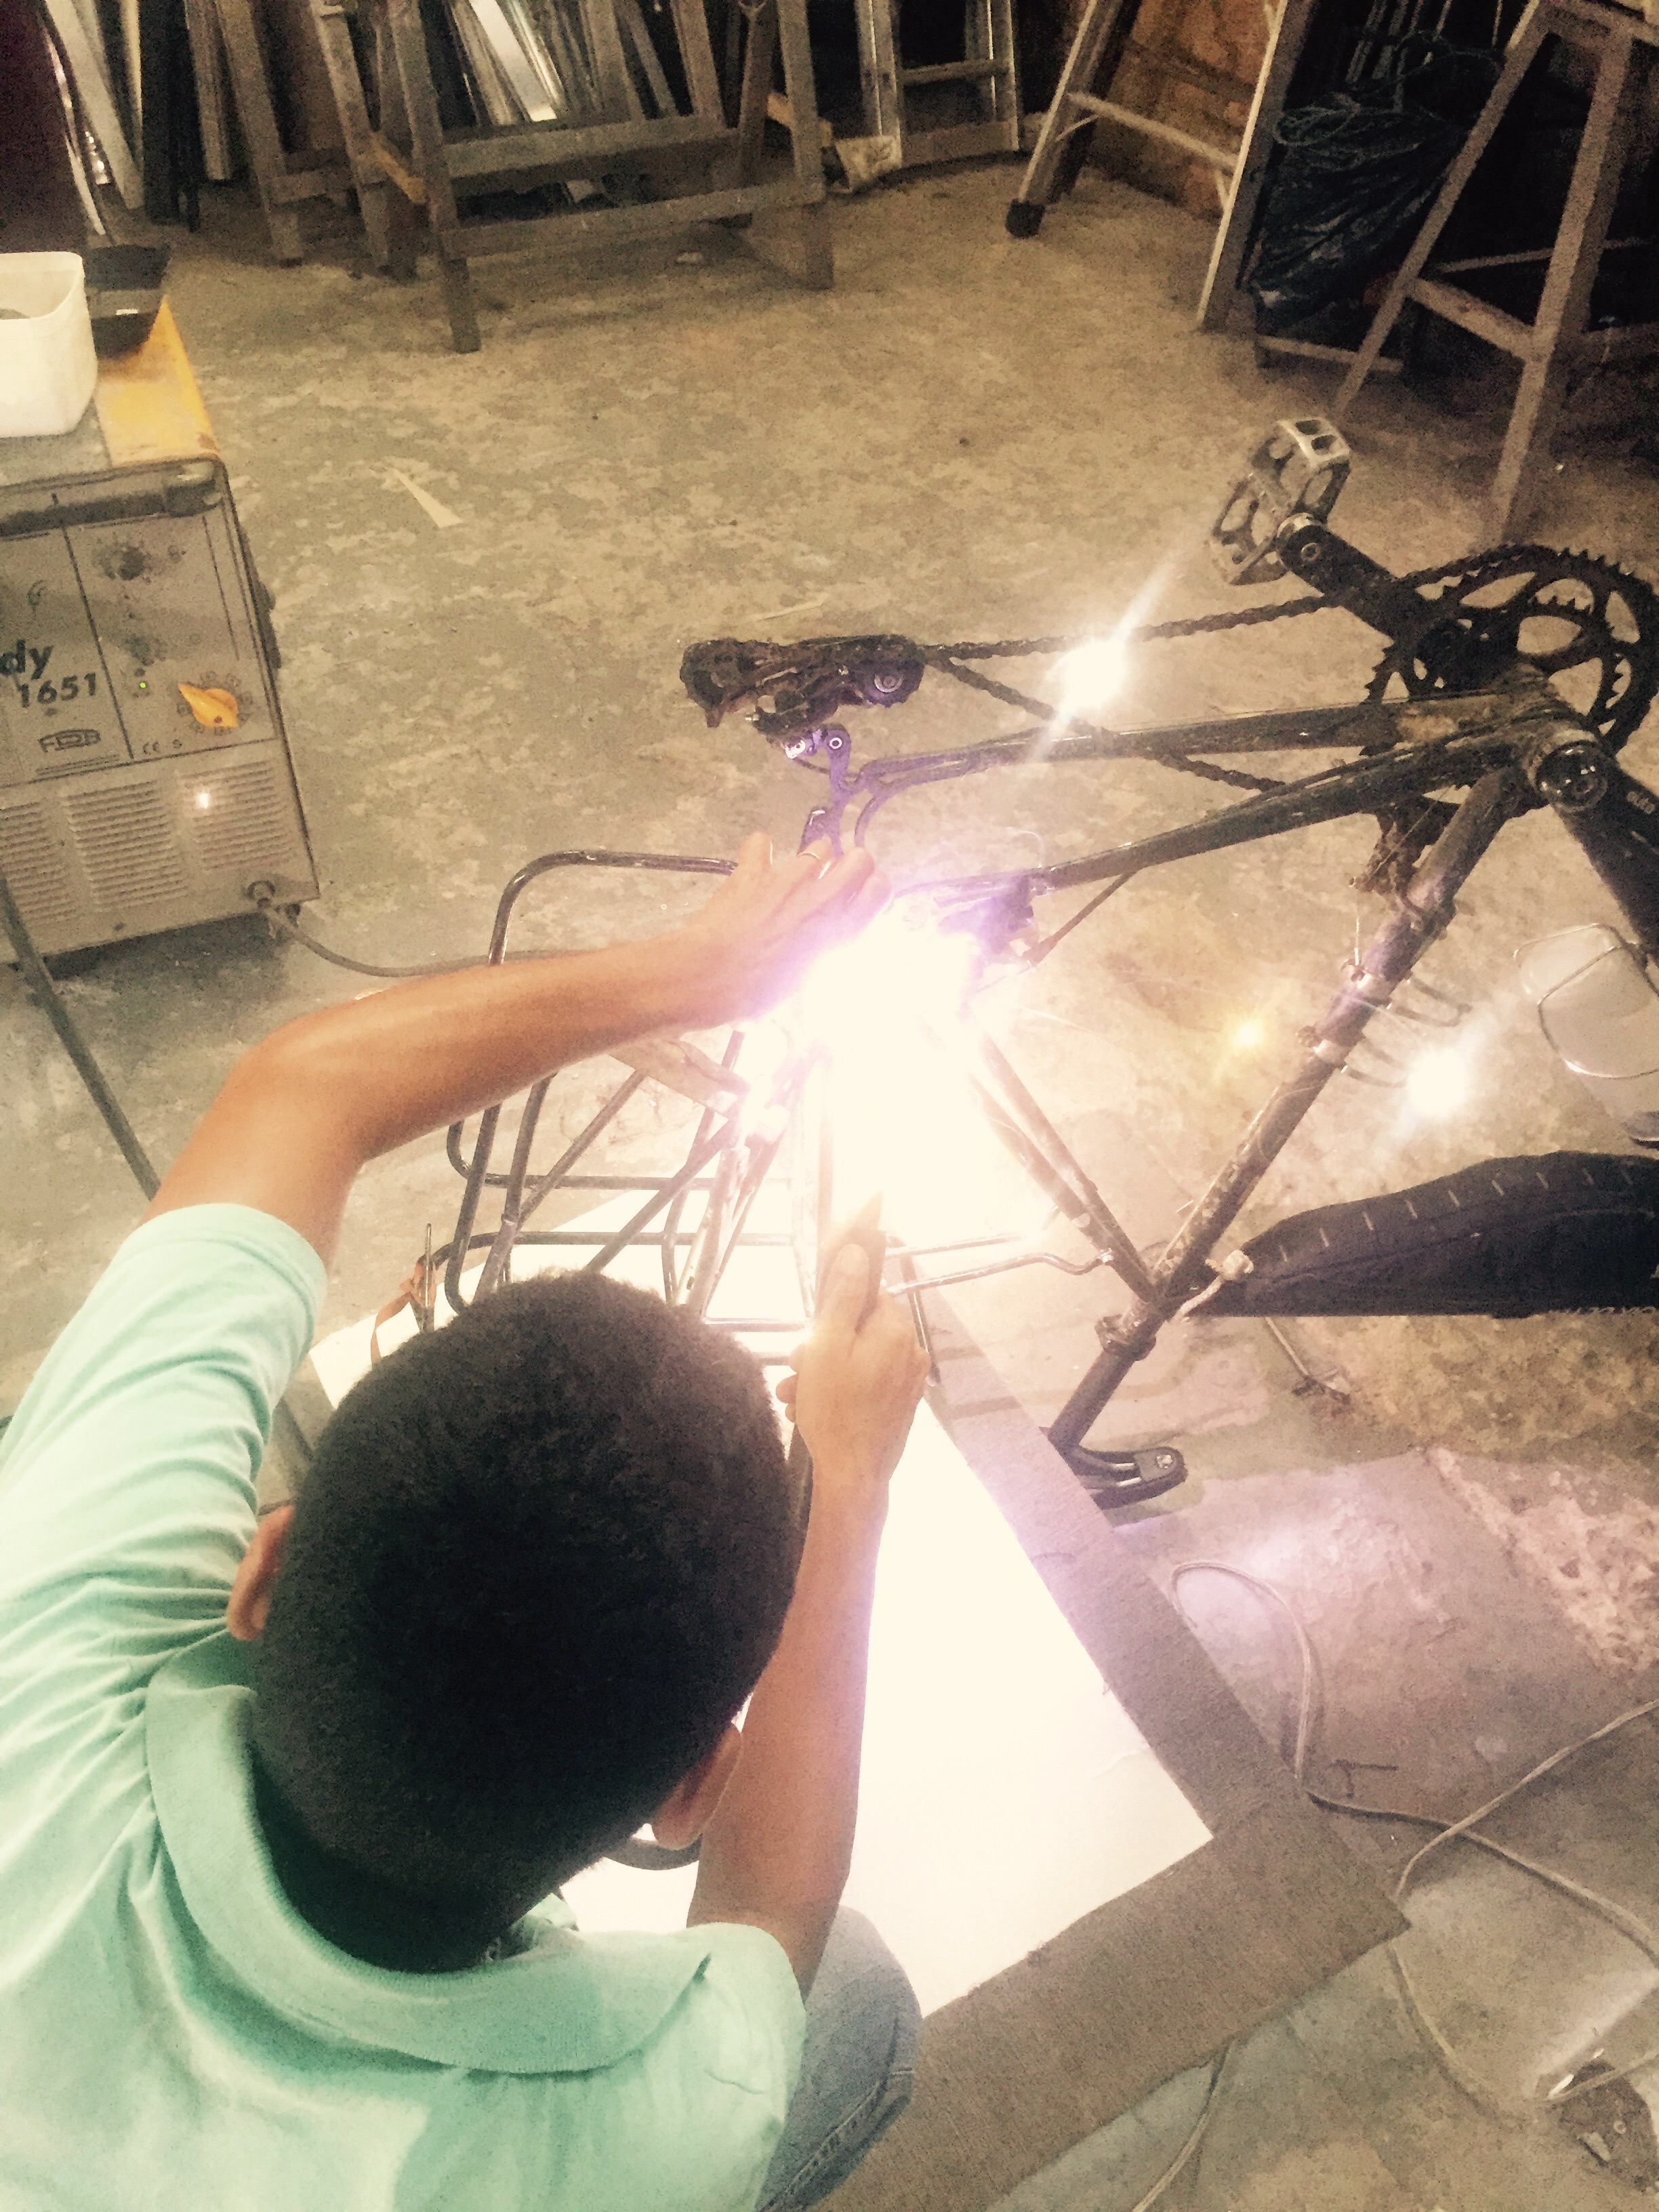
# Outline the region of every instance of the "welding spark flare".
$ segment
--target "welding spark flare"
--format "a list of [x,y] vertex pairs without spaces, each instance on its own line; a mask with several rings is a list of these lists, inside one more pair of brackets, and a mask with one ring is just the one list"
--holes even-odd
[[1128,666],[1127,648],[1121,635],[1112,635],[1085,641],[1059,658],[1053,671],[1060,684],[1059,708],[1062,720],[1068,723],[1100,714],[1122,690]]
[[889,908],[862,937],[817,961],[799,997],[799,1023],[827,1055],[826,1103],[834,1138],[837,1213],[845,1213],[878,1192],[885,1193],[885,1219],[900,1240],[914,1244],[975,1237],[1036,1236],[1047,1215],[1047,1204],[1004,1152],[984,1119],[972,1085],[973,1039],[966,1016],[978,955],[972,938]]

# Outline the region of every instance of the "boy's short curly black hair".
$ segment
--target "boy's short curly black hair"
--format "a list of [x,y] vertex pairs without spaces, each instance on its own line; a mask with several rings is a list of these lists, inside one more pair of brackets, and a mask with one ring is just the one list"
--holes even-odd
[[776,1422],[756,1362],[717,1331],[605,1277],[576,1274],[515,1285],[479,1301],[442,1330],[410,1340],[353,1389],[324,1431],[296,1509],[255,1658],[252,1741],[258,1800],[276,1870],[297,1907],[337,1943],[388,1966],[469,1964],[538,1897],[635,1828],[714,1744],[759,1676],[781,1631],[799,1555],[799,1532]]

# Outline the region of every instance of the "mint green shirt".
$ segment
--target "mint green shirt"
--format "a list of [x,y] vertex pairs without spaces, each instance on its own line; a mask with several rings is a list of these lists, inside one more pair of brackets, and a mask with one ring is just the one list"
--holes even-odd
[[211,1205],[166,1214],[134,1234],[48,1357],[0,1446],[0,2209],[14,2212],[747,2212],[763,2179],[799,2063],[803,2008],[782,1949],[761,1930],[720,1924],[666,1936],[582,1936],[556,1897],[529,1916],[525,1953],[460,1973],[417,1976],[369,1967],[330,1945],[294,1912],[276,1881],[252,1806],[246,1650],[223,1631],[226,1597],[254,1526],[253,1480],[275,1403],[308,1346],[325,1279],[315,1252],[286,1224],[247,1208]]

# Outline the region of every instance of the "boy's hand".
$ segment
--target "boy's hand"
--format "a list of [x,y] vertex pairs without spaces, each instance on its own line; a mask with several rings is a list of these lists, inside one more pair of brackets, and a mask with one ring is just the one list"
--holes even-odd
[[813,1459],[811,1507],[793,1597],[777,1647],[748,1705],[737,1769],[707,1829],[689,1923],[736,1920],[763,1928],[778,1941],[805,1992],[817,1967],[850,1865],[856,1817],[869,1634],[889,1479],[902,1451],[928,1365],[904,1306],[884,1297],[863,1319],[872,1280],[872,1257],[860,1243],[848,1241],[832,1261],[823,1281],[815,1326],[777,1395],[796,1416]]
[[902,1454],[928,1371],[928,1358],[918,1345],[909,1312],[897,1299],[882,1296],[861,1328],[859,1322],[869,1291],[870,1258],[861,1245],[849,1242],[837,1255],[829,1271],[812,1334],[792,1357],[794,1371],[777,1385],[776,1395],[794,1420],[813,1457],[815,1497],[832,1486],[882,1492]]
[[832,860],[825,842],[784,860],[774,860],[769,838],[758,831],[744,842],[734,872],[672,940],[688,963],[688,1021],[703,1026],[765,1012],[793,990],[817,955],[862,930],[887,899],[889,886],[867,853],[858,849]]

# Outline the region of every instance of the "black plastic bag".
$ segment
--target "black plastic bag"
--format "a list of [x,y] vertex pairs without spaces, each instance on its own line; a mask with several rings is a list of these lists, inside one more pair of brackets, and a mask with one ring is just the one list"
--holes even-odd
[[1257,303],[1257,328],[1267,336],[1300,322],[1334,300],[1357,296],[1372,276],[1390,265],[1401,245],[1419,228],[1467,134],[1468,127],[1417,105],[1370,104],[1341,96],[1288,112],[1277,132],[1280,150],[1261,219],[1260,247],[1246,283]]

